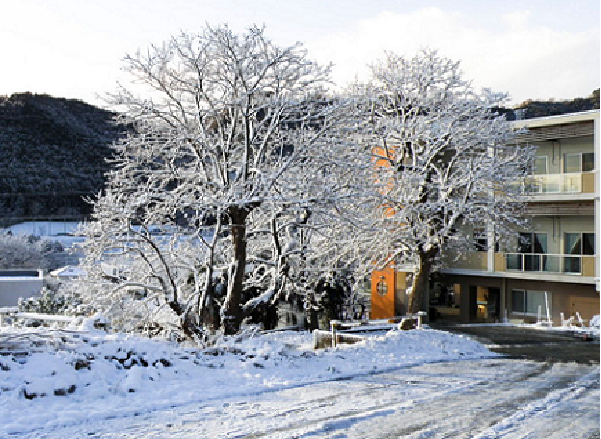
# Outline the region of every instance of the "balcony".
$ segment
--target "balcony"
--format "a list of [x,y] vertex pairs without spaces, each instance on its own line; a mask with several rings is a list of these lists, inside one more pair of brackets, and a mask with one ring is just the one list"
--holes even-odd
[[[501,273],[505,273],[510,277],[521,277],[520,272],[526,278],[537,278],[541,275],[548,275],[557,280],[562,279],[569,282],[583,282],[588,283],[590,279],[595,277],[595,268],[596,256],[590,255],[544,254],[512,253],[495,252],[494,259],[490,260],[490,266],[487,252],[467,252],[458,258],[448,255],[443,258],[444,272],[448,273],[477,275],[486,275],[505,276]],[[582,278],[578,280],[574,278]]]
[[550,174],[545,174],[535,175],[530,178],[526,190],[531,195],[566,194],[595,193],[594,178],[594,172],[586,172],[584,173]]
[[508,253],[505,255],[506,267],[506,271],[511,272],[549,273],[587,276],[594,277],[595,256],[590,256],[551,254]]

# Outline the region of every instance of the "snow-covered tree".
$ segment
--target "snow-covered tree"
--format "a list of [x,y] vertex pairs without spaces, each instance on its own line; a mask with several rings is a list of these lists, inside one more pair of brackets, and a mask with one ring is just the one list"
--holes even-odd
[[[125,69],[137,80],[132,91],[122,87],[112,100],[133,129],[131,134],[116,145],[118,156],[106,190],[95,202],[94,220],[87,229],[89,278],[98,281],[88,297],[107,306],[136,306],[127,291],[136,290],[148,308],[145,316],[167,309],[188,336],[197,336],[202,325],[219,321],[225,334],[237,333],[244,317],[263,304],[274,303],[278,298],[302,284],[307,275],[325,264],[334,264],[331,252],[317,253],[311,249],[326,240],[331,223],[323,218],[340,219],[341,205],[353,198],[355,182],[362,181],[360,173],[372,170],[356,145],[357,122],[350,102],[328,97],[324,89],[329,80],[329,69],[310,61],[300,45],[280,48],[264,37],[263,29],[254,27],[238,36],[226,27],[207,28],[198,34],[184,34],[125,59]],[[349,169],[350,162],[355,163],[356,173]]]
[[[532,147],[517,144],[509,123],[493,109],[505,100],[507,96],[485,89],[478,93],[462,76],[458,63],[438,55],[436,51],[424,50],[411,59],[389,53],[383,61],[372,66],[372,81],[365,89],[372,102],[371,116],[374,126],[375,171],[381,186],[381,206],[374,219],[380,231],[369,244],[376,265],[382,267],[395,262],[416,264],[409,312],[416,312],[424,307],[424,295],[431,270],[443,251],[452,247],[465,248],[468,241],[465,230],[468,225],[489,225],[492,236],[498,239],[515,235],[515,226],[524,222],[523,183],[531,168],[533,153]],[[489,239],[489,245],[494,245],[493,239]]]
[[64,261],[65,254],[64,249],[60,243],[46,240],[33,236],[5,234],[0,234],[0,268],[7,269],[19,269],[23,268],[44,269],[51,270],[59,267]]

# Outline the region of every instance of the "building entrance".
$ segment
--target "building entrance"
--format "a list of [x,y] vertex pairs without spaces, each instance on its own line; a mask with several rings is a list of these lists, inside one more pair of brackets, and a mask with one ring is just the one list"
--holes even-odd
[[429,313],[431,321],[438,321],[459,323],[461,319],[460,320],[461,289],[459,284],[449,284],[436,282],[431,286],[430,305]]

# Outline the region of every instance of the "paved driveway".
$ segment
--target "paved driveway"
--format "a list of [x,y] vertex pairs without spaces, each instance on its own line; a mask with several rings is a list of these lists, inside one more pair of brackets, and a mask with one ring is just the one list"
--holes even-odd
[[522,358],[536,361],[557,362],[574,362],[584,364],[600,364],[600,346],[599,341],[585,341],[583,337],[571,333],[520,327],[487,325],[452,325],[432,324],[432,327],[466,335],[474,338],[486,345],[493,351],[509,355],[514,358]]

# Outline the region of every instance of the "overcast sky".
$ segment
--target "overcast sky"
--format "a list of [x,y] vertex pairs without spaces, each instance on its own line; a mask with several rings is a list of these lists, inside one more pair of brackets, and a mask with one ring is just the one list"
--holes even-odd
[[102,103],[96,96],[115,89],[123,56],[151,43],[160,43],[181,30],[194,31],[208,23],[212,25],[227,23],[236,31],[242,31],[252,24],[266,25],[266,35],[280,45],[289,45],[301,40],[315,60],[335,63],[333,74],[336,82],[342,84],[366,73],[366,65],[382,55],[385,50],[412,57],[421,48],[437,49],[444,56],[461,61],[465,79],[472,79],[475,85],[509,93],[513,104],[529,99],[568,99],[588,96],[600,84],[600,0],[252,0],[0,0],[0,96],[27,91],[83,100],[98,105]]

